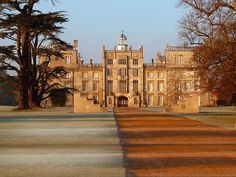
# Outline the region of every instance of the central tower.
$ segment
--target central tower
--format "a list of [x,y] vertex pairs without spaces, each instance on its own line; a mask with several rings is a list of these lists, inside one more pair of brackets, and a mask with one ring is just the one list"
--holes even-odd
[[119,51],[126,51],[128,47],[127,38],[125,34],[124,36],[123,30],[121,36],[120,34],[119,42],[117,48]]
[[107,50],[103,47],[103,78],[103,99],[105,106],[110,107],[141,107],[143,104],[143,47],[141,46],[138,50],[134,50],[130,47],[128,47],[126,34],[122,33],[119,37],[119,45],[115,46],[113,50]]

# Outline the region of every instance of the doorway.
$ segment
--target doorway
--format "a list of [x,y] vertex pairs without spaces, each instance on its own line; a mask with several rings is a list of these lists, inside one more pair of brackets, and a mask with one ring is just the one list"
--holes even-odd
[[124,96],[122,96],[118,98],[118,107],[128,107],[128,98]]

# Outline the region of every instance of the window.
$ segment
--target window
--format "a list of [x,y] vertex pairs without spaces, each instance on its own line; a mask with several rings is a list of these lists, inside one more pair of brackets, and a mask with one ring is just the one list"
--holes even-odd
[[150,81],[147,85],[147,91],[149,92],[153,92],[153,83],[151,82]]
[[148,96],[147,98],[147,102],[148,106],[152,106],[153,104],[153,96]]
[[66,78],[71,78],[72,75],[71,72],[67,72],[69,73],[66,73]]
[[107,76],[113,76],[113,72],[112,69],[107,69]]
[[108,59],[107,62],[108,65],[113,65],[113,60],[112,59]]
[[125,59],[119,59],[118,62],[118,64],[122,64],[123,65],[127,64],[127,60]]
[[175,65],[178,66],[176,67],[181,66],[182,62],[182,56],[176,56],[175,59]]
[[98,84],[99,83],[95,82],[93,84],[93,90],[94,92],[98,91]]
[[71,60],[70,56],[66,56],[65,59],[66,64],[71,64]]
[[82,78],[86,79],[87,77],[88,79],[88,73],[87,72],[83,72],[82,74]]
[[195,91],[200,91],[200,81],[195,81],[194,84],[195,85],[194,88]]
[[70,83],[66,83],[65,86],[65,87],[69,88],[72,88],[72,84]]
[[138,102],[137,98],[134,98],[134,104],[138,104]]
[[164,73],[162,72],[158,72],[158,78],[164,78]]
[[184,82],[184,91],[186,92],[190,92],[191,88],[191,86],[190,82]]
[[113,81],[112,80],[108,80],[107,89],[108,89],[108,93],[111,93],[113,90]]
[[138,65],[138,59],[133,59],[133,65]]
[[164,105],[164,101],[163,96],[158,96],[157,99],[158,106],[163,106]]
[[94,72],[93,74],[93,78],[96,79],[100,78],[99,77],[99,73],[98,72]]
[[134,77],[138,77],[138,69],[133,69],[133,75]]
[[164,83],[162,82],[160,82],[157,84],[158,88],[157,87],[158,92],[164,92]]
[[96,104],[100,103],[98,101],[98,96],[93,96],[94,103]]
[[118,75],[121,76],[126,76],[127,74],[127,70],[124,68],[120,69],[118,69]]
[[111,105],[112,105],[112,99],[110,97],[108,100],[108,104]]
[[88,82],[82,82],[82,90],[83,92],[87,92],[88,90]]
[[119,83],[119,88],[120,92],[126,92],[126,89],[127,85],[126,80],[120,80]]
[[134,92],[138,92],[138,80],[133,80],[133,90]]
[[147,75],[148,78],[154,78],[154,76],[153,72],[148,72]]
[[174,85],[176,94],[177,93],[181,91],[181,84],[179,82],[175,82]]

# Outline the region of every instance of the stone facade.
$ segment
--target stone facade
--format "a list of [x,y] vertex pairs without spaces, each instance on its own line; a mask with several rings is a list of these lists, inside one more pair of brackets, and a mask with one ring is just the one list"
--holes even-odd
[[[67,47],[63,50],[62,55],[63,53],[63,58],[58,58],[54,56],[50,56],[52,57],[50,58],[46,56],[42,56],[39,58],[39,62],[42,63],[46,61],[50,61],[48,66],[52,69],[56,68],[57,67],[63,66],[68,73],[66,74],[65,78],[64,78],[60,80],[52,80],[51,83],[57,82],[58,83],[65,87],[72,88],[74,88],[74,80],[75,70],[76,72],[79,65],[80,58],[80,54],[78,52],[78,41],[76,40],[75,39],[73,47]],[[67,106],[73,106],[74,99],[73,95],[68,94],[67,97],[66,107]],[[52,106],[51,101],[49,98],[42,103],[43,106]]]
[[[64,54],[67,56],[71,55],[72,60],[71,65],[67,65],[64,63],[60,63],[72,71],[72,80],[66,80],[72,82],[74,88],[77,90],[74,94],[74,100],[75,112],[81,112],[79,103],[79,99],[83,100],[83,104],[88,100],[87,104],[95,104],[90,106],[91,110],[100,110],[98,106],[111,108],[116,107],[163,107],[167,110],[177,112],[189,112],[197,112],[197,108],[200,106],[211,105],[209,95],[200,93],[200,80],[196,71],[196,66],[192,59],[193,57],[192,48],[184,46],[167,46],[164,54],[158,53],[156,59],[154,59],[149,63],[143,63],[143,45],[138,49],[132,49],[132,47],[128,47],[127,41],[127,37],[122,33],[119,40],[119,44],[111,50],[107,50],[104,45],[102,49],[102,64],[94,64],[91,59],[89,64],[84,64],[83,61],[78,58],[77,51],[71,50]],[[190,102],[194,105],[189,106]]]

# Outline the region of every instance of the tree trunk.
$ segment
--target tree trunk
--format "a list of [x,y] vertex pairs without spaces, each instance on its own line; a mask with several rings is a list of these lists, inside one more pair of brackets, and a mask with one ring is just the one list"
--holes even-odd
[[30,66],[31,62],[30,61],[31,57],[30,52],[30,47],[29,42],[30,42],[28,30],[23,28],[21,32],[22,46],[21,65],[20,73],[19,78],[19,91],[20,89],[19,95],[20,93],[19,100],[19,109],[24,110],[31,109],[32,107],[32,96],[30,96],[31,92],[30,81]]

